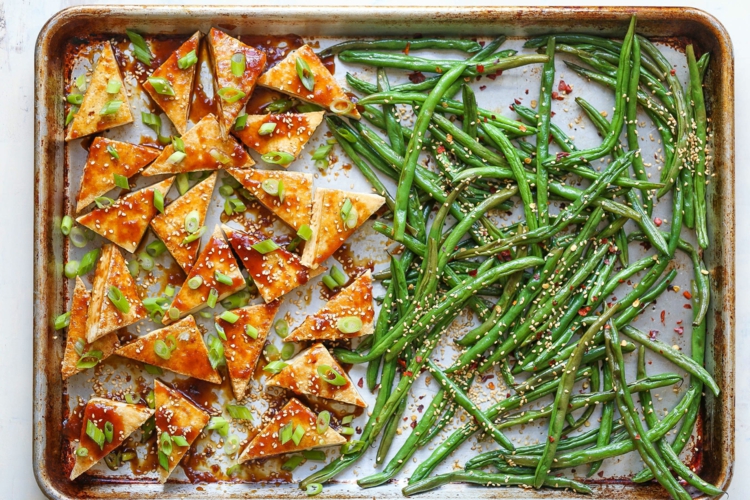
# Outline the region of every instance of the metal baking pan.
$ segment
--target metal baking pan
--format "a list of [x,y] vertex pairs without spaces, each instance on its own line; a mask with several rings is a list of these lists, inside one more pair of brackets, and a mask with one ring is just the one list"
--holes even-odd
[[[702,11],[685,8],[476,8],[423,8],[401,7],[376,8],[354,7],[211,7],[91,6],[66,9],[52,18],[39,34],[35,59],[35,241],[34,304],[34,414],[33,467],[40,489],[51,498],[249,498],[298,498],[305,495],[294,484],[238,483],[192,484],[180,481],[162,486],[152,481],[118,477],[97,477],[91,480],[70,482],[62,466],[63,422],[67,408],[59,369],[63,346],[52,325],[54,317],[65,308],[68,295],[60,267],[70,252],[57,229],[70,197],[69,158],[63,139],[63,95],[66,46],[80,36],[120,33],[131,27],[148,34],[183,35],[217,26],[233,34],[300,35],[306,39],[422,35],[482,37],[504,34],[510,37],[526,37],[555,31],[581,32],[618,37],[622,35],[630,15],[638,14],[638,33],[659,39],[678,50],[691,41],[702,51],[711,51],[711,61],[707,77],[707,101],[714,134],[714,181],[708,186],[710,247],[703,255],[711,276],[712,296],[708,326],[707,367],[723,390],[717,399],[707,393],[698,432],[701,439],[697,462],[702,468],[702,478],[725,489],[731,479],[734,457],[734,73],[732,47],[727,33],[718,21]],[[452,485],[423,496],[430,498],[458,498],[470,494],[480,498],[576,498],[573,493],[511,489],[489,489]],[[658,485],[636,486],[614,475],[594,484],[598,497],[643,498],[667,498]],[[400,498],[400,484],[392,484],[373,490],[359,490],[351,473],[325,489],[323,496],[354,498]]]

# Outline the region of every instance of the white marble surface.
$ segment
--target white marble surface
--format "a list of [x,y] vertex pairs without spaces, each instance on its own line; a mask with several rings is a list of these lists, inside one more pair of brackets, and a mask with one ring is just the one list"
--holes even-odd
[[[0,0],[0,143],[0,232],[0,298],[4,320],[0,334],[0,477],[0,497],[11,499],[34,499],[43,497],[34,480],[31,459],[32,416],[31,411],[32,377],[32,264],[33,238],[32,225],[33,203],[33,56],[37,34],[47,19],[60,9],[82,3],[104,4],[113,2],[81,2],[77,0]],[[645,2],[568,0],[560,2],[538,2],[548,5],[564,5],[572,3],[587,5],[688,5],[706,10],[718,18],[727,28],[733,40],[736,63],[736,116],[741,119],[750,115],[750,97],[743,83],[750,80],[750,40],[745,32],[750,15],[746,0],[700,0]],[[749,300],[748,291],[742,287],[737,290],[737,329],[736,333],[737,385],[736,455],[735,472],[729,492],[730,498],[742,498],[750,488],[750,475],[743,474],[750,466],[750,402],[746,397],[750,388],[750,378],[744,374],[743,367],[750,363],[750,341],[748,341],[750,310],[741,306]],[[744,215],[750,217],[750,197],[742,196],[750,185],[750,162],[742,151],[742,145],[750,143],[750,128],[737,127],[738,149],[736,175],[737,197],[737,284],[750,280],[750,253],[744,250],[745,243],[750,243],[750,232],[744,222]],[[397,0],[363,1],[317,0],[317,4],[380,5],[455,5],[455,0]],[[207,4],[206,0],[155,0],[140,3]],[[466,3],[489,5],[519,5],[527,2],[486,0]],[[272,2],[225,0],[218,4],[267,4]],[[278,4],[297,3],[280,0]]]

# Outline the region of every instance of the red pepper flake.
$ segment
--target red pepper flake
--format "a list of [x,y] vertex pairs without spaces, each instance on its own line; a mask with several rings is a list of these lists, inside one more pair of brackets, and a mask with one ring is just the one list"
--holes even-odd
[[682,335],[684,334],[684,328],[682,326],[678,326],[680,327],[674,329],[674,330],[677,334]]
[[488,87],[485,85],[483,85],[479,87],[480,91],[482,91],[486,89]]
[[410,42],[407,42],[407,44],[403,52],[405,55],[409,55],[410,47]]
[[359,379],[357,384],[359,388],[363,388],[363,378],[361,378]]
[[481,47],[484,47],[486,43],[485,41],[481,41],[477,42],[479,43]]
[[525,92],[526,95],[530,94],[529,93],[529,89],[526,89]]
[[488,386],[487,384],[488,389],[493,390],[495,389],[495,386],[493,382],[489,382]]
[[548,137],[548,144],[551,144],[553,142],[554,138],[552,134],[550,133]]
[[561,101],[564,100],[564,96],[562,96],[557,92],[553,91],[551,94],[551,98],[557,100]]
[[555,442],[555,438],[553,436],[549,436],[549,440],[552,444],[553,443]]
[[578,310],[578,314],[581,316],[585,316],[590,312],[591,308],[590,306],[584,306]]
[[511,254],[509,250],[505,250],[499,253],[498,255],[498,259],[505,262],[510,261],[512,258]]
[[660,314],[660,317],[662,324],[665,324],[665,319],[666,311],[664,310],[662,310]]
[[684,297],[689,300],[692,299],[692,294],[688,291],[684,291],[683,294]]
[[424,405],[420,404],[417,408],[417,411],[420,413],[422,413],[424,408]]
[[412,377],[413,376],[413,372],[412,372],[408,370],[404,372],[404,375],[408,377]]
[[570,156],[570,153],[568,152],[557,152],[556,155],[556,160],[559,160],[566,157]]
[[425,75],[421,72],[418,71],[411,73],[407,76],[412,83],[417,84],[424,82],[426,79]]
[[406,364],[405,360],[401,359],[398,359],[397,363],[403,368],[406,368]]
[[596,474],[601,478],[603,478],[604,472],[605,471],[601,471]]
[[560,80],[558,87],[558,90],[565,93],[569,94],[573,92],[573,88],[569,85],[564,82],[564,80]]
[[639,434],[637,434],[634,436],[636,440],[641,440],[641,438]]
[[475,269],[468,271],[468,275],[474,277],[477,275],[477,270]]
[[506,398],[510,398],[511,397],[511,393],[507,393],[506,396]]
[[676,68],[675,70],[674,68],[670,70],[670,74],[673,76],[677,75],[676,74]]
[[550,116],[553,117],[554,117],[556,113],[554,111],[550,111]]
[[446,151],[445,147],[441,144],[439,146],[438,144],[437,150],[438,154],[442,154],[446,152]]
[[656,338],[659,333],[659,331],[657,330],[650,330],[649,333],[649,338],[653,340],[656,339]]
[[663,220],[657,217],[655,218],[654,219],[654,224],[658,227],[662,226]]
[[521,99],[517,98],[515,98],[514,101],[516,105],[520,105],[521,103]]
[[690,304],[684,304],[683,307],[685,309],[692,309],[692,305]]
[[413,429],[416,428],[417,424],[417,421],[413,421],[410,423],[410,427]]
[[481,383],[484,383],[489,380],[494,378],[494,375],[492,374],[483,374],[481,377]]
[[[515,110],[513,105],[509,105],[509,109],[512,111],[516,111]],[[485,119],[486,121],[486,118]]]
[[484,73],[485,68],[484,65],[480,65],[482,64],[478,65],[477,64],[476,68],[479,73]]
[[[492,74],[487,75],[487,77],[494,81],[497,77],[501,76],[503,72],[502,70],[499,70]],[[527,92],[528,94],[528,91]]]

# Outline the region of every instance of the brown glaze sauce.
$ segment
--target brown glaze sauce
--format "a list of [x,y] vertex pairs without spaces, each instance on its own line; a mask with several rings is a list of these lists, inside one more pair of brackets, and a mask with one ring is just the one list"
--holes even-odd
[[267,57],[266,64],[267,70],[286,57],[288,53],[304,45],[304,40],[299,36],[292,34],[277,36],[253,35],[241,35],[237,37],[241,42],[265,52]]
[[371,259],[365,258],[359,258],[355,256],[350,243],[345,243],[334,252],[333,256],[342,266],[349,279],[345,286],[347,286],[353,282],[356,278],[368,271],[374,271],[375,263]]

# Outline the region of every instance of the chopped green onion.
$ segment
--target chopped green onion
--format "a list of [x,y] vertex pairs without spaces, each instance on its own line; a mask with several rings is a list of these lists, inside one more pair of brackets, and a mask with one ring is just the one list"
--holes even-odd
[[275,179],[267,179],[261,182],[261,187],[264,191],[270,195],[274,196],[278,196],[279,192],[279,181]]
[[[167,160],[168,163],[173,164],[178,164],[183,161],[186,157],[186,153],[177,151],[172,154],[171,154]],[[185,193],[181,193],[179,194],[183,194]],[[179,183],[178,186],[179,188]]]
[[80,227],[76,226],[71,228],[69,236],[71,243],[78,248],[82,248],[86,246],[87,242],[84,231]]
[[86,78],[85,74],[82,74],[77,77],[75,81],[75,85],[81,92],[85,91],[87,86],[86,82]]
[[282,446],[292,439],[293,431],[294,433],[293,424],[290,422],[281,427],[279,431],[278,438]]
[[226,469],[226,475],[231,477],[232,476],[236,473],[242,468],[242,464],[236,464]]
[[246,406],[240,405],[227,405],[226,408],[228,412],[233,419],[239,420],[243,420],[252,421],[253,419],[252,415],[250,411]]
[[75,278],[78,274],[78,270],[80,266],[79,261],[73,260],[67,262],[64,267],[64,275],[70,279]]
[[219,188],[219,194],[224,197],[229,197],[233,195],[234,194],[234,190],[231,186],[227,185],[224,185]]
[[220,315],[220,319],[221,319],[228,322],[228,323],[232,324],[236,323],[239,319],[238,315],[230,311],[225,311]]
[[142,269],[149,272],[154,268],[155,263],[153,258],[146,252],[142,252],[138,254],[138,260]]
[[278,348],[273,344],[268,344],[263,351],[264,356],[268,362],[279,360],[280,356],[280,353]]
[[163,145],[171,144],[171,140],[169,137],[161,135],[161,119],[159,115],[145,112],[141,112],[141,116],[142,122],[154,131],[157,135],[158,142]]
[[[153,257],[157,257],[164,253],[167,249],[166,245],[160,240],[156,240],[146,246],[146,251],[149,255]],[[159,192],[158,190],[154,193]]]
[[140,269],[140,265],[137,259],[132,259],[127,262],[127,267],[131,276],[135,278],[139,275]]
[[334,146],[329,144],[324,144],[320,146],[313,152],[312,157],[313,160],[322,160],[327,159]]
[[227,215],[231,215],[234,213],[241,213],[247,210],[247,208],[245,204],[237,198],[228,198],[225,202],[224,207],[224,211]]
[[217,299],[218,301],[219,294],[218,290],[217,290],[213,288],[209,290],[209,294],[207,300],[207,304],[210,308],[214,308],[216,305]]
[[62,219],[60,227],[61,231],[63,235],[68,236],[70,233],[73,226],[73,219],[69,215],[65,215]]
[[230,286],[233,284],[233,279],[229,276],[220,272],[220,271],[216,270],[214,274],[216,281],[220,283],[225,285]]
[[298,236],[305,241],[309,241],[313,234],[313,232],[310,226],[306,224],[303,224],[297,232],[297,236]]
[[321,171],[325,171],[328,167],[330,162],[326,159],[321,159],[323,160],[316,160],[315,163],[316,168]]
[[231,176],[227,176],[222,179],[222,183],[223,185],[227,185],[235,189],[242,187],[242,185],[238,180]]
[[122,86],[122,84],[118,79],[112,78],[108,81],[108,83],[106,88],[106,92],[109,94],[117,94],[119,93]]
[[329,275],[324,275],[322,279],[322,281],[326,287],[333,291],[335,289],[339,286],[335,279],[334,279]]
[[130,312],[130,305],[126,298],[123,295],[120,289],[115,286],[110,286],[108,291],[107,296],[114,306],[122,313],[127,314]]
[[[156,355],[165,360],[170,360],[172,352],[165,342],[160,339],[155,341],[154,346],[154,351]],[[175,308],[171,308],[170,312]]]
[[343,138],[347,141],[351,143],[356,143],[357,139],[355,135],[350,131],[346,129],[342,128],[338,129],[337,128],[337,133]]
[[246,335],[250,336],[251,338],[256,339],[258,338],[259,333],[257,329],[251,325],[247,324],[249,325],[246,325],[244,330]]
[[308,91],[313,92],[315,83],[315,76],[308,64],[302,57],[297,57],[295,65],[297,74],[303,85]]
[[274,327],[276,332],[282,339],[287,337],[289,334],[289,326],[287,321],[283,319],[280,319],[275,322]]
[[220,324],[215,322],[214,324],[215,330],[216,330],[218,335],[222,340],[226,341],[227,339],[226,333],[224,329]]
[[164,196],[162,192],[157,189],[153,189],[153,200],[154,206],[160,213],[164,213]]
[[69,94],[67,97],[67,102],[68,102],[73,105],[78,106],[82,105],[83,99],[83,94],[79,94],[75,93],[77,94]]
[[262,155],[261,157],[265,162],[274,164],[285,165],[290,163],[294,160],[294,156],[290,153],[278,151],[273,151]]
[[202,311],[197,314],[201,315],[199,316],[205,319],[209,319],[213,316],[212,315],[210,312],[206,311]]
[[83,338],[79,338],[74,345],[74,350],[78,355],[79,357],[83,355],[85,347],[86,347],[86,342]]
[[197,275],[189,279],[187,284],[189,288],[194,290],[199,288],[203,282],[203,278],[201,276]]
[[148,364],[144,364],[144,368],[148,374],[154,375],[157,376],[163,375],[163,372],[161,368],[153,365]]
[[228,165],[231,161],[231,159],[228,155],[216,148],[212,148],[209,152],[212,157],[217,161],[224,165]]
[[83,370],[92,368],[98,364],[101,360],[103,356],[102,351],[98,350],[93,350],[81,354],[80,358],[76,364],[76,369]]
[[266,108],[269,112],[274,113],[282,113],[288,110],[293,107],[294,103],[293,101],[285,98],[280,98],[270,103]]
[[88,453],[88,449],[84,447],[78,447],[76,450],[76,455],[80,457],[87,457],[89,452]]
[[229,422],[225,418],[218,416],[211,417],[211,418],[207,427],[208,430],[215,430],[223,437],[228,436],[229,428]]
[[365,441],[353,440],[342,445],[341,452],[344,455],[355,453],[359,451],[364,447]]
[[137,458],[137,454],[135,452],[129,451],[127,452],[123,452],[121,456],[121,458],[122,462],[126,462],[131,461]]
[[[337,98],[332,101],[329,107],[330,111],[338,115],[344,115],[350,112],[354,109],[354,105],[349,99],[343,98]],[[338,130],[341,131],[341,129]]]
[[65,121],[65,126],[68,126],[73,120],[78,109],[77,107],[73,106],[69,111],[66,116]]
[[341,423],[344,425],[350,424],[353,420],[354,416],[352,415],[347,415],[342,418]]
[[278,192],[279,202],[283,204],[285,197],[285,188],[282,180],[279,180],[278,188]]
[[296,446],[299,446],[301,441],[305,434],[305,430],[301,425],[297,425],[294,430],[294,432],[292,436],[292,440]]
[[244,289],[229,296],[221,301],[221,305],[226,309],[236,309],[244,307],[248,304],[251,297],[249,292],[245,289]]
[[71,312],[66,312],[56,317],[54,322],[54,326],[55,330],[59,330],[68,327],[70,323]]
[[193,233],[197,231],[200,227],[200,213],[196,210],[191,210],[186,216],[184,220],[184,228],[187,233]]
[[309,460],[320,461],[326,461],[326,453],[321,450],[304,450],[302,453],[304,457]]
[[346,221],[349,217],[350,214],[353,209],[353,205],[350,199],[346,198],[344,202],[340,211],[340,216],[343,221]]
[[252,245],[252,248],[262,254],[266,254],[276,250],[280,248],[272,239],[267,239]]
[[114,200],[110,198],[103,196],[102,196],[95,198],[94,201],[98,208],[102,209],[110,206],[114,204]]
[[[176,176],[176,180],[179,194],[184,195],[189,189],[189,179],[187,173],[181,173]],[[179,152],[175,152],[172,156],[178,155],[178,153],[182,154],[184,159],[185,153]]]
[[168,470],[169,470],[169,458],[166,454],[159,450],[158,454],[158,458],[159,464],[163,469]]
[[329,411],[325,410],[318,414],[316,421],[316,429],[318,434],[323,434],[327,431],[330,426],[330,422],[331,416]]
[[[130,188],[129,182],[127,177],[123,175],[117,174],[113,174],[113,175],[115,186],[120,187],[118,188],[129,190]],[[115,154],[117,154],[116,150],[115,152],[114,150]]]
[[342,435],[353,435],[355,431],[353,428],[349,427],[341,427],[343,428],[339,429],[339,433]]
[[187,440],[184,436],[173,436],[172,438],[172,442],[176,445],[182,447],[190,446]]
[[323,485],[320,483],[311,483],[307,485],[306,490],[306,495],[309,496],[315,496],[319,494],[323,491]]
[[276,374],[283,370],[283,369],[289,365],[280,360],[276,360],[269,363],[263,368],[263,371],[270,372],[268,373]]
[[175,293],[175,288],[173,285],[169,284],[165,287],[164,294],[169,297],[173,297]]
[[135,57],[140,61],[149,67],[151,64],[151,59],[152,55],[145,41],[141,35],[135,32],[130,30],[125,30],[128,37],[133,44]]
[[170,319],[175,320],[179,318],[180,314],[180,312],[178,308],[174,307],[170,307],[168,310],[168,315]]
[[182,245],[186,245],[201,238],[202,236],[205,232],[207,228],[206,226],[201,226],[197,231],[189,235],[183,240]]
[[160,77],[148,77],[147,80],[153,87],[157,94],[171,96],[175,96],[175,93],[170,83],[166,78]]
[[343,286],[347,283],[349,279],[347,275],[336,266],[333,266],[330,273],[331,277],[341,286]]
[[246,129],[248,116],[246,112],[243,110],[242,114],[239,115],[236,120],[234,125],[234,129],[235,131],[239,131],[244,130],[245,127]]
[[159,448],[165,455],[170,456],[173,450],[172,447],[172,440],[170,435],[166,432],[162,432],[159,437]]
[[104,426],[104,432],[107,443],[111,443],[113,439],[114,435],[114,427],[112,423],[113,422],[107,421]]
[[220,365],[225,364],[224,352],[224,348],[222,343],[220,339],[211,335],[209,338],[209,360],[212,368],[216,369]]
[[273,122],[268,122],[261,125],[258,131],[258,135],[263,136],[272,134],[276,128],[277,124]]
[[78,276],[83,276],[87,274],[92,271],[95,267],[99,256],[99,249],[95,249],[91,251],[86,253],[81,260],[80,265],[78,269]]
[[317,105],[309,103],[303,103],[298,105],[297,104],[296,108],[299,113],[307,113],[320,111],[325,109]]
[[296,236],[286,247],[287,251],[292,252],[296,250],[299,245],[303,240],[298,236]]
[[194,49],[184,56],[178,59],[178,68],[184,70],[189,68],[194,65],[198,62],[198,58]]
[[305,457],[299,455],[295,455],[290,458],[281,465],[282,470],[291,471],[295,470],[298,467],[305,462]]
[[280,353],[281,359],[286,361],[287,360],[291,359],[294,355],[295,351],[295,345],[292,343],[285,343],[282,348]]
[[343,386],[347,383],[347,379],[342,375],[335,370],[329,365],[322,364],[317,366],[316,370],[321,379],[329,384],[336,386]]
[[228,103],[234,103],[242,99],[247,95],[242,91],[234,87],[223,87],[216,92],[222,100]]
[[337,329],[343,333],[348,334],[352,334],[358,332],[362,329],[363,325],[362,321],[359,317],[355,316],[349,316],[341,318],[337,321]]
[[231,70],[232,74],[236,77],[242,77],[246,69],[246,56],[242,53],[239,52],[232,55],[231,60]]
[[99,115],[109,115],[116,114],[124,102],[120,100],[113,100],[106,103],[104,107],[100,110]]
[[177,151],[185,153],[185,147],[183,139],[179,137],[175,136],[174,135],[171,139],[173,148]]
[[240,440],[236,435],[232,435],[226,440],[224,444],[224,448],[225,454],[230,456],[235,454],[239,451],[240,445]]
[[90,420],[87,420],[86,425],[86,435],[90,438],[102,449],[104,444],[105,438],[103,431],[97,427],[95,423]]
[[139,403],[141,398],[140,395],[136,394],[126,393],[125,395],[125,399],[128,404],[137,404]]

